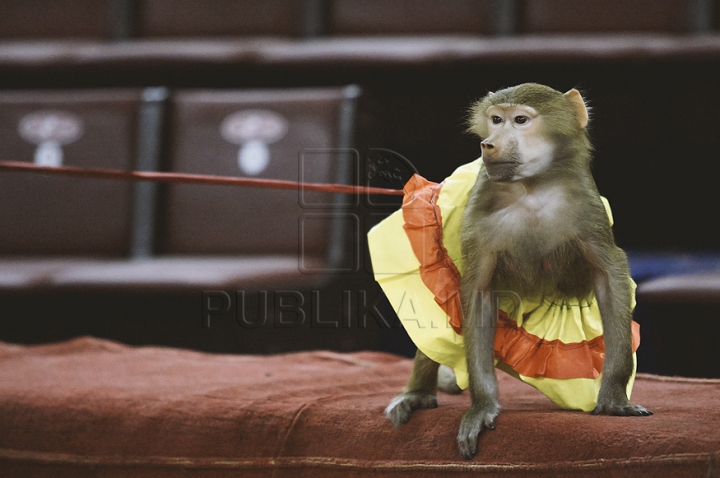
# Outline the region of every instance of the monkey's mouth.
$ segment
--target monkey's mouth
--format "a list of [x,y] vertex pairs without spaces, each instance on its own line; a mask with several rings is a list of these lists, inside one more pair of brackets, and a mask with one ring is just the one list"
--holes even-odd
[[501,162],[485,162],[485,166],[489,177],[492,181],[501,182],[508,182],[514,175],[519,163],[515,161],[503,161]]

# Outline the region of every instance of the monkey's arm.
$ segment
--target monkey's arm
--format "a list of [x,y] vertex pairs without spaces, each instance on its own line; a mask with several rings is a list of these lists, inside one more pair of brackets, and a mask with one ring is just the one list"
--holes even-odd
[[494,429],[499,410],[497,379],[494,368],[494,343],[496,327],[497,307],[491,297],[490,285],[496,262],[494,254],[487,254],[468,261],[468,269],[463,280],[463,331],[469,378],[469,386],[472,403],[471,407],[463,416],[458,435],[458,444],[460,452],[465,459],[471,459],[477,452],[478,435],[486,428]]
[[597,414],[646,416],[653,413],[641,406],[631,404],[627,396],[627,384],[633,370],[631,327],[632,315],[631,305],[632,301],[632,291],[628,263],[625,253],[615,245],[611,238],[605,241],[592,240],[586,242],[586,253],[588,258],[595,267],[595,292],[604,328],[605,356],[600,389],[597,404],[592,413]]

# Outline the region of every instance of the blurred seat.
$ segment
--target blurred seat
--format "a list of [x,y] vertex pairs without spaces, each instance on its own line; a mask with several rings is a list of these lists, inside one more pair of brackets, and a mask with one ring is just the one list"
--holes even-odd
[[628,256],[633,277],[638,284],[637,295],[640,302],[644,305],[662,307],[669,304],[680,305],[698,305],[715,306],[720,305],[720,254],[715,252],[699,251],[682,253],[670,252],[629,251]]
[[590,2],[578,2],[574,0],[531,0],[522,3],[519,30],[523,33],[578,33],[601,32],[648,32],[679,33],[690,32],[695,26],[694,21],[696,2],[685,0],[659,0],[652,2],[652,6],[642,0],[601,0]]
[[637,296],[641,305],[658,306],[665,304],[710,305],[720,305],[720,253],[707,251],[677,252],[665,252],[632,250],[627,253],[633,279],[638,283]]
[[[134,185],[129,183],[57,177],[26,173],[3,172],[0,178],[0,289],[28,288],[52,282],[51,275],[79,258],[127,258],[132,250]],[[65,165],[85,168],[134,169],[140,148],[138,124],[143,104],[143,90],[62,91],[20,91],[0,93],[0,157],[4,160],[31,162],[47,166]]]
[[671,303],[680,304],[684,303],[691,304],[720,305],[720,270],[710,271],[704,271],[700,268],[700,271],[666,275],[641,283],[638,288],[638,298],[646,304],[666,304]]
[[42,0],[3,0],[0,18],[0,40],[55,39],[107,39],[111,37],[113,29],[114,0],[55,0],[50,2]]
[[333,0],[329,18],[329,33],[333,35],[398,35],[421,34],[487,34],[492,33],[495,21],[492,0],[457,0],[450,2],[439,0],[397,0],[390,2],[382,0]]
[[688,377],[720,377],[720,352],[715,339],[720,331],[720,324],[717,320],[720,303],[720,254],[707,250],[687,251],[683,252],[673,251],[629,250],[628,255],[632,277],[639,284],[636,292],[637,304],[634,314],[643,331],[643,345],[638,352],[638,362],[645,372]]
[[644,370],[656,373],[689,377],[720,377],[720,353],[716,338],[720,332],[720,323],[717,319],[720,308],[720,256],[710,257],[706,252],[689,262],[697,262],[696,267],[675,268],[667,267],[663,273],[638,283],[637,296],[638,306],[635,315],[643,330],[646,349],[639,351]]
[[252,35],[293,37],[302,35],[306,1],[301,0],[143,0],[139,4],[137,24],[137,34],[141,37],[201,37],[251,36]]
[[[58,287],[134,288],[149,290],[175,290],[207,288],[237,289],[321,284],[338,272],[355,272],[358,268],[357,236],[359,229],[357,218],[345,210],[358,201],[357,196],[306,191],[198,185],[167,185],[162,195],[158,212],[159,230],[155,240],[153,254],[133,261],[84,263],[65,268],[53,277]],[[179,91],[173,95],[170,114],[168,168],[176,172],[275,179],[304,183],[337,183],[356,184],[358,161],[355,150],[350,149],[356,87],[343,88],[251,91]]]

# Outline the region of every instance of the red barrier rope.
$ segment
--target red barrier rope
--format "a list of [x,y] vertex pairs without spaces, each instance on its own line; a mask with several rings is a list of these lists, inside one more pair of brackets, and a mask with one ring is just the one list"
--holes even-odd
[[245,187],[304,190],[334,193],[359,194],[403,195],[403,190],[335,184],[303,183],[293,181],[219,176],[166,172],[127,171],[93,168],[81,168],[68,166],[50,167],[21,162],[0,161],[0,170],[9,171],[19,171],[63,176],[123,180],[194,184],[226,185],[240,187]]

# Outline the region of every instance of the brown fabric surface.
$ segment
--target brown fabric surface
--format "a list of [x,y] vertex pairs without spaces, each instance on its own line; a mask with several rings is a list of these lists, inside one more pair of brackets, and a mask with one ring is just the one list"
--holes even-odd
[[376,352],[345,354],[321,351],[269,356],[227,356],[152,347],[135,348],[89,337],[63,343],[37,346],[0,345],[0,467],[3,476],[200,476],[205,477],[238,476],[314,477],[397,476],[720,476],[720,381],[637,377],[634,399],[656,412],[648,418],[593,416],[583,413],[560,410],[537,391],[500,372],[502,410],[497,430],[481,436],[478,456],[468,463],[460,458],[455,444],[458,422],[469,404],[467,392],[459,396],[439,395],[440,408],[416,412],[409,424],[394,430],[382,413],[389,400],[403,387],[411,368],[411,360]]

